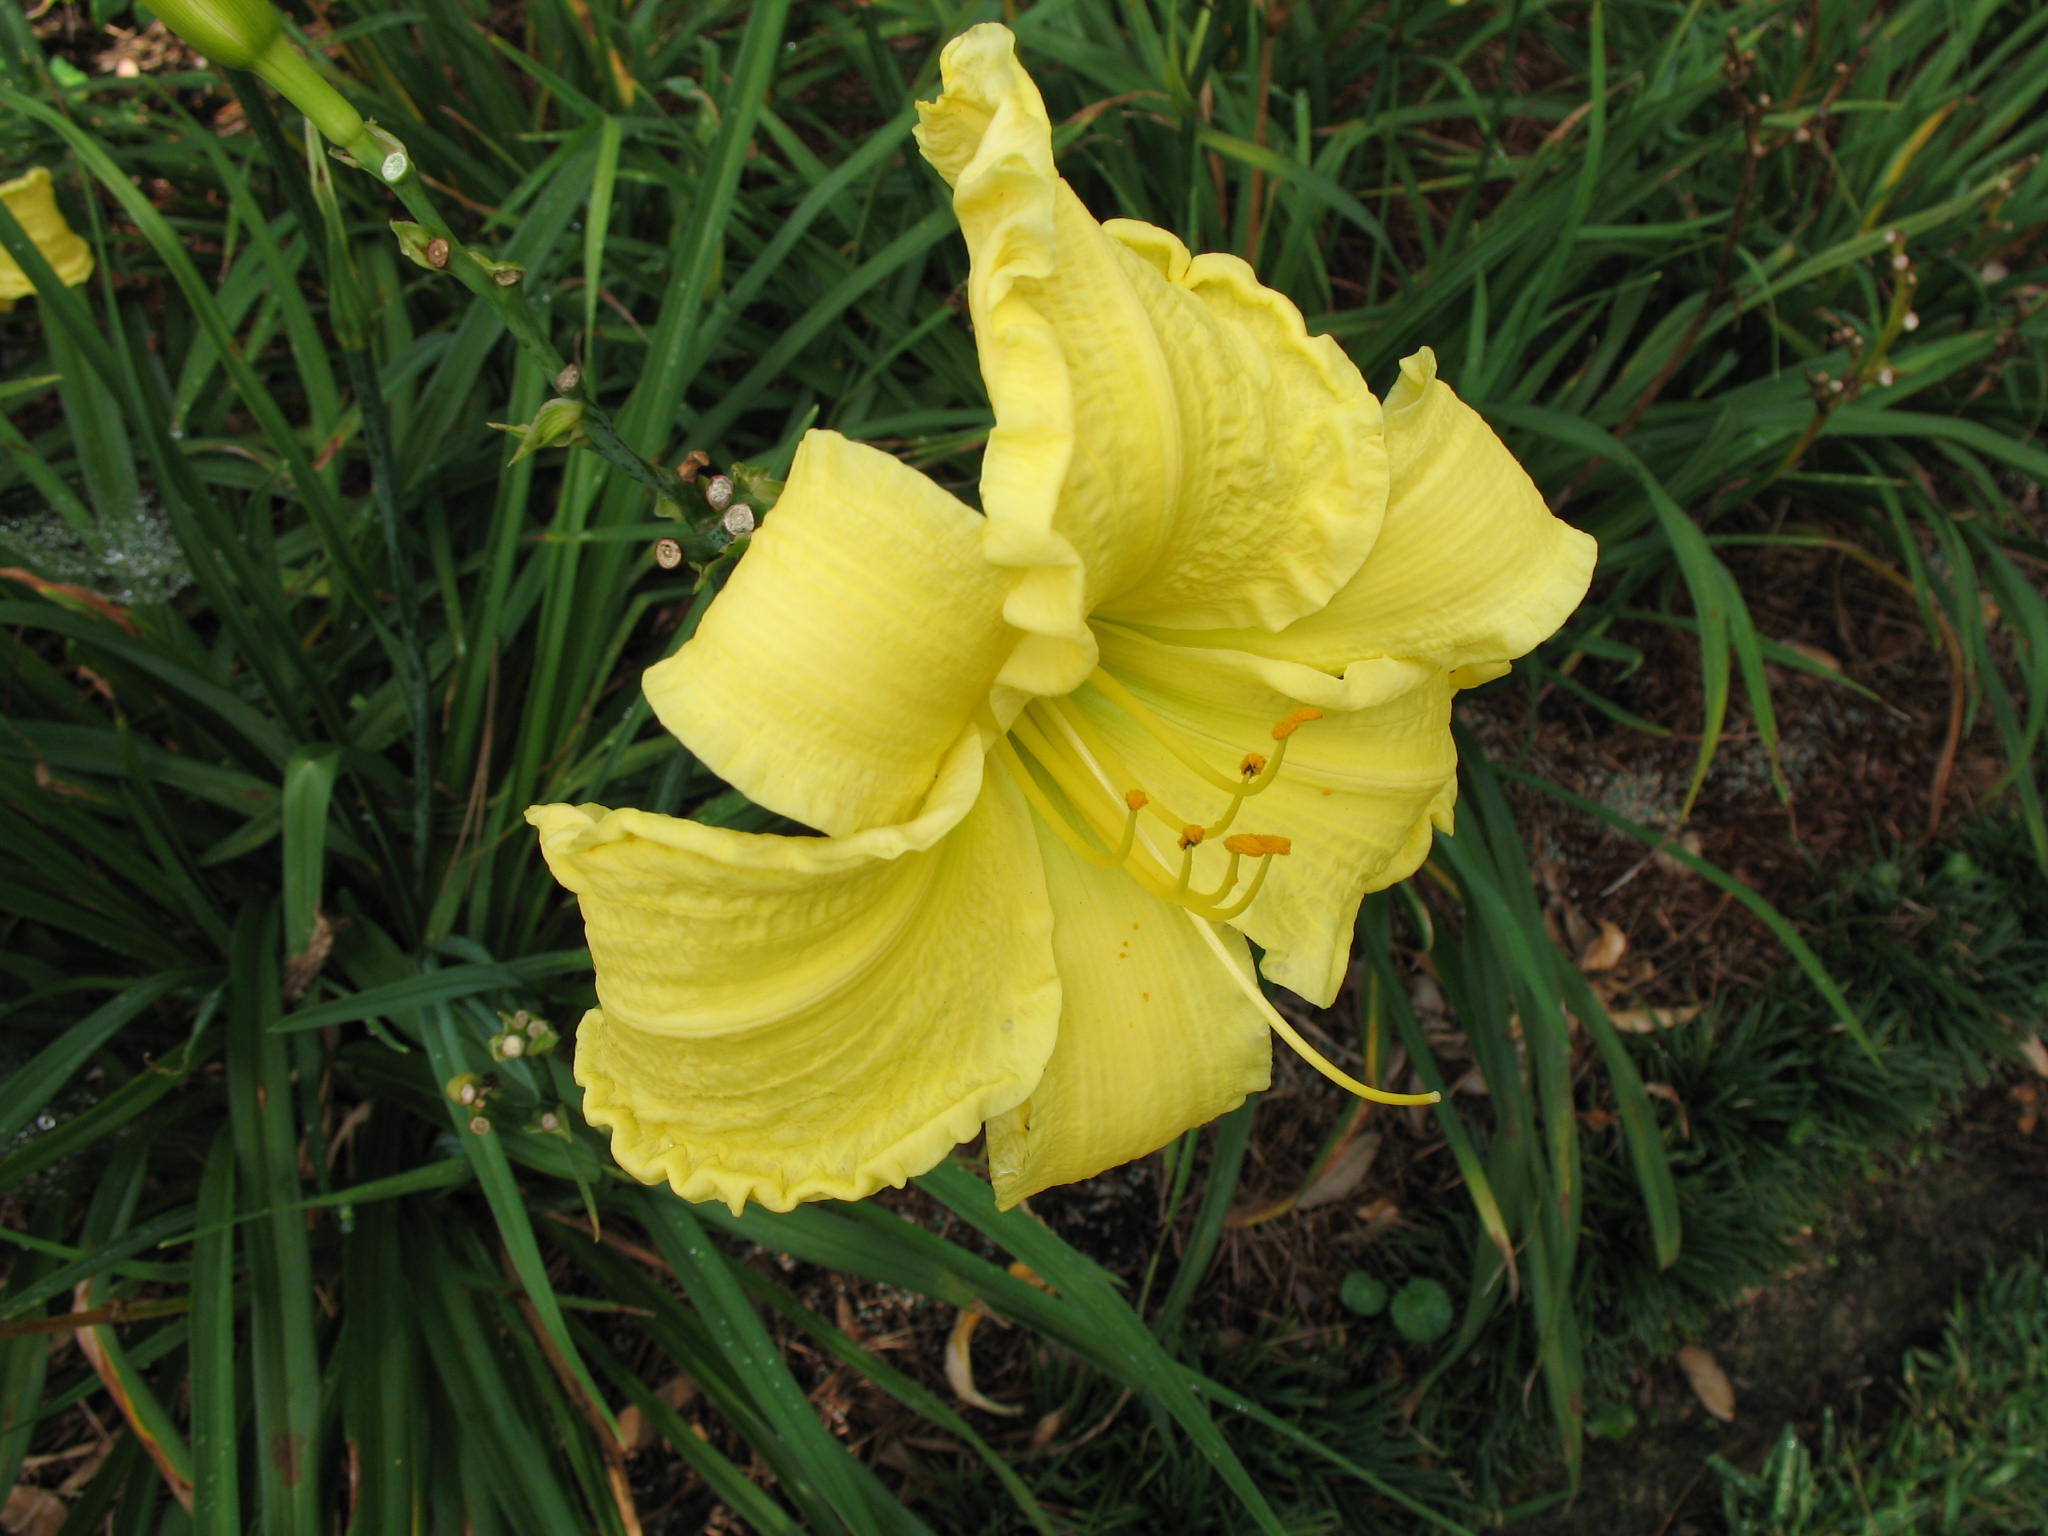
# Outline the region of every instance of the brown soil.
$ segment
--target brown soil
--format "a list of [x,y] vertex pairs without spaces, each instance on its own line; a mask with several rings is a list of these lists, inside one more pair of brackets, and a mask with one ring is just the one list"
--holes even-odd
[[1881,1421],[1906,1348],[1933,1345],[1952,1302],[1990,1265],[2039,1252],[2048,1235],[2048,1135],[2027,1130],[2006,1092],[1993,1087],[1977,1097],[1933,1145],[1887,1173],[1847,1192],[1841,1210],[1799,1241],[1804,1259],[1778,1279],[1715,1315],[1699,1340],[1727,1373],[1736,1391],[1735,1418],[1724,1425],[1708,1415],[1675,1362],[1659,1362],[1637,1375],[1632,1396],[1641,1427],[1624,1441],[1591,1443],[1581,1495],[1571,1506],[1508,1528],[1516,1536],[1567,1536],[1584,1530],[1646,1536],[1714,1536],[1723,1530],[1718,1482],[1705,1458],[1716,1454],[1739,1468],[1755,1470],[1785,1425],[1795,1425],[1812,1446],[1823,1406],[1852,1423],[1859,1408]]

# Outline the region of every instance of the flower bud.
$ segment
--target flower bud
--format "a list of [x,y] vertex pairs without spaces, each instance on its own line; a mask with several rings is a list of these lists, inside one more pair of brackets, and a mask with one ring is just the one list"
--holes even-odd
[[541,1111],[529,1129],[545,1134],[559,1136],[566,1140],[574,1140],[567,1127],[567,1116],[562,1106],[555,1105]]
[[543,403],[529,424],[523,425],[492,422],[486,424],[520,439],[521,445],[513,457],[514,463],[543,448],[587,445],[588,438],[582,427],[586,408],[582,401],[558,397]]
[[466,1106],[478,1105],[486,1090],[481,1078],[475,1073],[464,1073],[451,1078],[445,1085],[445,1093],[455,1103]]
[[156,0],[150,7],[168,28],[216,64],[251,70],[283,31],[282,16],[268,0]]
[[155,0],[150,8],[171,30],[214,63],[227,67],[254,71],[301,110],[327,139],[344,147],[357,142],[366,131],[362,117],[315,70],[284,33],[282,14],[267,0]]
[[730,472],[737,489],[756,510],[757,514],[771,510],[785,489],[785,481],[761,466],[752,463],[741,462],[732,464]]

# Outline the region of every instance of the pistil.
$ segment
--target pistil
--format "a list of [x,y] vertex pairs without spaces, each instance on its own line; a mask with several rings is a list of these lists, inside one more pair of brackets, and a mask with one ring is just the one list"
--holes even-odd
[[1255,979],[1243,968],[1241,959],[1231,953],[1211,923],[1197,922],[1194,927],[1214,951],[1243,996],[1261,1013],[1268,1025],[1308,1066],[1334,1083],[1357,1096],[1388,1105],[1427,1105],[1439,1102],[1442,1096],[1434,1091],[1418,1094],[1399,1094],[1368,1085],[1342,1071],[1320,1053],[1267,1000]]

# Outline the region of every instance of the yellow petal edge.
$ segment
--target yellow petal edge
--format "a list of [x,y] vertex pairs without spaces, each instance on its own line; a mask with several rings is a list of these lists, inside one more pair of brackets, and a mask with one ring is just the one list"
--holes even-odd
[[1128,220],[1099,225],[1053,168],[1050,120],[1006,29],[991,22],[956,37],[942,53],[943,94],[918,106],[920,147],[948,182],[971,260],[968,294],[979,358],[995,416],[980,481],[989,561],[1021,572],[1004,614],[1024,635],[1002,678],[1020,692],[1070,692],[1095,664],[1091,612],[1174,627],[1247,624],[1272,630],[1319,607],[1360,566],[1376,535],[1388,488],[1379,404],[1331,338],[1309,336],[1298,310],[1230,255],[1191,256],[1169,233]]
[[1221,648],[1242,649],[1334,673],[1359,660],[1389,656],[1425,661],[1451,670],[1478,669],[1457,679],[1463,687],[1495,674],[1553,633],[1582,601],[1594,573],[1598,552],[1593,538],[1552,514],[1532,480],[1490,426],[1438,376],[1434,353],[1425,348],[1401,362],[1401,379],[1387,398],[1385,418],[1392,486],[1385,522],[1369,557],[1324,608],[1269,636],[1242,629],[1186,637]]
[[961,731],[989,701],[991,686],[1016,636],[1000,618],[1010,575],[981,558],[981,518],[919,471],[880,451],[828,431],[812,431],[800,443],[785,490],[691,640],[643,676],[645,694],[660,721],[721,777],[759,804],[834,836],[903,822],[915,815]]
[[643,1182],[668,1181],[682,1197],[783,1210],[817,1198],[856,1199],[925,1171],[1034,1089],[1053,1048],[1061,995],[1050,947],[1051,917],[1027,811],[1006,779],[984,775],[981,740],[969,732],[953,751],[929,804],[915,821],[838,840],[751,835],[633,810],[547,804],[528,811],[553,874],[580,897],[600,1002],[580,1026],[574,1066],[588,1120],[612,1128],[614,1158]]

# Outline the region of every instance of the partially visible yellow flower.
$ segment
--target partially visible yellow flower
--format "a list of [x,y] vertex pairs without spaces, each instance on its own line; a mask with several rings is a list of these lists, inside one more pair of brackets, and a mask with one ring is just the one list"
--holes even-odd
[[[36,166],[23,175],[0,184],[0,198],[63,283],[74,287],[88,280],[95,263],[89,246],[69,225],[57,203],[49,170]],[[11,309],[17,300],[35,292],[26,274],[4,247],[0,247],[0,313]]]
[[979,514],[897,460],[826,431],[806,435],[781,498],[692,641],[644,679],[656,715],[705,763],[756,801],[827,835],[756,836],[632,810],[550,804],[529,811],[554,874],[581,898],[601,1002],[581,1023],[574,1070],[623,1167],[693,1199],[789,1206],[903,1183],[986,1125],[992,1179],[1002,1205],[1150,1152],[1268,1083],[1271,1027],[1331,1074],[1261,995],[1246,939],[1263,947],[1263,974],[1321,1004],[1342,984],[1358,901],[1417,868],[1456,793],[1450,699],[1549,635],[1584,595],[1593,541],[1555,519],[1500,441],[1417,353],[1383,407],[1340,349],[1231,255],[1193,255],[1162,229],[1093,219],[1053,168],[1050,123],[1006,29],[990,23],[956,38],[943,53],[943,95],[920,108],[921,149],[948,182],[972,260],[967,296],[996,423],[984,454]]

